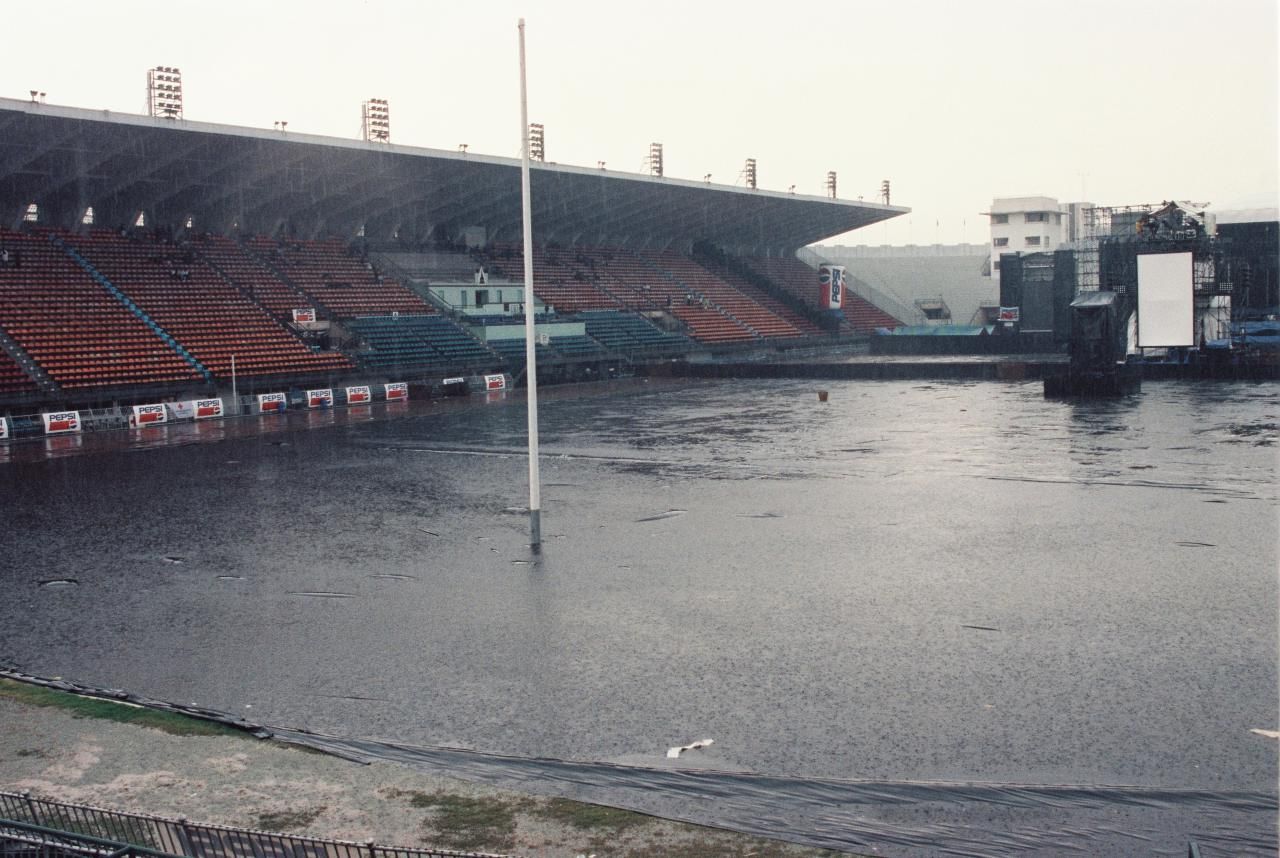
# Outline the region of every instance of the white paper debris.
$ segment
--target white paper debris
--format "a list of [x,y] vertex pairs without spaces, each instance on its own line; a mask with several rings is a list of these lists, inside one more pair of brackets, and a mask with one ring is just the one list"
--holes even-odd
[[1276,739],[1280,739],[1280,731],[1254,728],[1250,730],[1250,732],[1269,738]]
[[710,739],[705,739],[683,746],[673,747],[668,750],[666,754],[667,758],[676,758],[680,757],[682,753],[686,751],[702,749],[713,744],[714,740]]

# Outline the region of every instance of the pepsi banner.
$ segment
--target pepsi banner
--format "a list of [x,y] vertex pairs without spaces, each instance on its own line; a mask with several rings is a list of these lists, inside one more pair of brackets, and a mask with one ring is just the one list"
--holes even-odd
[[841,309],[843,301],[845,270],[843,266],[824,264],[819,266],[819,284],[820,288],[819,301],[819,308],[826,310]]
[[999,307],[998,321],[1002,323],[1011,324],[1016,323],[1020,321],[1020,307]]
[[303,309],[292,309],[293,322],[297,323],[312,323],[316,321],[316,312],[313,307]]
[[146,405],[132,405],[132,414],[129,421],[131,427],[139,427],[166,423],[168,416],[167,410],[164,404],[150,404]]
[[0,441],[5,441],[9,439],[9,426],[7,418],[0,417]]
[[63,412],[43,413],[42,417],[46,434],[77,433],[81,431],[81,424],[79,411],[67,411]]
[[505,375],[499,374],[492,374],[490,375],[485,375],[485,389],[488,391],[502,390],[506,389],[506,380]]
[[371,394],[369,386],[355,386],[346,388],[346,400],[349,405],[367,403],[371,401]]
[[273,412],[277,413],[281,413],[285,411],[287,407],[287,397],[285,393],[267,393],[258,395],[258,403],[260,412],[269,413]]
[[390,383],[385,385],[385,396],[388,401],[402,401],[408,399],[408,388],[407,383]]
[[193,416],[196,420],[216,418],[220,418],[224,416],[224,411],[223,402],[221,398],[193,400]]
[[309,408],[331,408],[333,404],[333,396],[332,389],[307,390],[307,400]]

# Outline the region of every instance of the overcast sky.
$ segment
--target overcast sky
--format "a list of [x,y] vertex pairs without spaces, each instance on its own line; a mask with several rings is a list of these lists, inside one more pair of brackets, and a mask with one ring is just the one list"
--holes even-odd
[[738,185],[745,158],[756,157],[761,188],[822,195],[827,170],[837,171],[840,197],[876,199],[881,179],[892,181],[892,203],[913,207],[913,214],[831,240],[875,244],[987,241],[985,211],[994,196],[1043,195],[1117,205],[1186,198],[1223,207],[1276,205],[1278,178],[1277,0],[1069,0],[1065,2],[912,0],[754,3],[648,2],[298,2],[223,0],[216,2],[11,2],[3,5],[0,95],[25,99],[29,89],[44,90],[51,104],[145,113],[145,69],[160,64],[183,69],[187,119],[266,128],[283,118],[291,131],[357,138],[362,99],[388,98],[395,143],[512,156],[519,155],[517,18],[527,18],[530,121],[544,123],[549,161],[641,173],[651,141],[665,144],[666,175]]

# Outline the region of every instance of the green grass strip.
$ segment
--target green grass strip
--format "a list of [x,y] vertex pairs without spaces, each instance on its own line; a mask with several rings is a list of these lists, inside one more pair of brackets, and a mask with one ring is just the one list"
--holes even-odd
[[248,736],[248,734],[229,726],[182,715],[99,698],[86,697],[0,677],[0,697],[31,706],[59,709],[69,713],[72,717],[105,720],[158,730],[174,735],[185,736]]

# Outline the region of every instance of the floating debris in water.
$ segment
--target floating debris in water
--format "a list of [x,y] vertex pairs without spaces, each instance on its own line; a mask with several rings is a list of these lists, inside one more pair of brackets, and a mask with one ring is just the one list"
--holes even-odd
[[39,587],[54,588],[76,586],[80,583],[78,579],[70,578],[65,579],[49,579],[36,581]]
[[244,576],[232,575],[218,575],[214,577],[218,580],[245,580]]
[[698,750],[709,746],[714,743],[714,739],[699,740],[684,746],[673,747],[669,749],[666,754],[666,758],[679,758],[685,751]]
[[161,561],[172,564],[181,564],[185,563],[185,557],[179,556],[163,556]]
[[1280,731],[1267,729],[1251,728],[1250,732],[1267,738],[1280,739]]
[[676,517],[685,514],[688,510],[678,509],[672,509],[665,512],[635,520],[639,523],[655,521]]
[[997,628],[979,625],[961,624],[960,628],[996,632],[1000,632],[1001,630]]
[[424,533],[431,536],[439,537],[440,535],[439,533],[429,530],[423,528],[419,528],[420,532]]
[[1194,541],[1177,541],[1175,544],[1182,547],[1216,547],[1216,545],[1211,543]]
[[356,598],[357,594],[337,592],[317,591],[304,591],[302,592],[290,592],[286,595],[295,596],[301,596],[323,598],[336,598],[340,599],[347,598]]
[[377,579],[398,580],[417,580],[416,576],[393,573],[378,573],[372,574],[369,577]]
[[741,514],[737,517],[755,519],[779,519],[784,517],[783,515],[771,512],[763,512],[765,513]]

